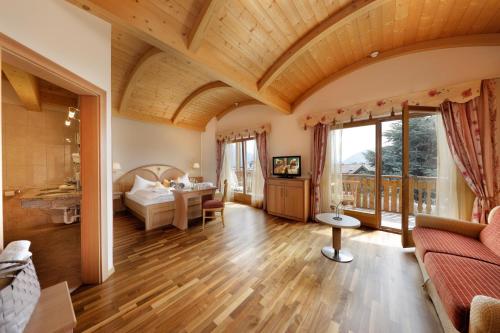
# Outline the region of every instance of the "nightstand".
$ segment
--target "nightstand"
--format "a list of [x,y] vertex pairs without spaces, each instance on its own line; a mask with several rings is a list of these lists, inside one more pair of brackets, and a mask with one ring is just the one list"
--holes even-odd
[[123,203],[123,192],[113,192],[113,213],[115,214],[126,210],[126,208]]

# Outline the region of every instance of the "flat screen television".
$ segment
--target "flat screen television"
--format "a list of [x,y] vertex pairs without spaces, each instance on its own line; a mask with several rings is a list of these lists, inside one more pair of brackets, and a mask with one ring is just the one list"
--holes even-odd
[[297,177],[301,176],[301,156],[279,156],[277,157],[273,157],[273,175],[280,177]]

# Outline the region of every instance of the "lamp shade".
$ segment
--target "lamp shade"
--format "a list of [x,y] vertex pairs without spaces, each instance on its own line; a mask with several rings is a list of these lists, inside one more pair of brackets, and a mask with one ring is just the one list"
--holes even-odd
[[192,168],[195,169],[199,169],[200,168],[200,164],[198,162],[194,162],[196,163],[193,163]]
[[118,171],[122,169],[121,164],[118,162],[113,162],[112,166],[112,170],[114,171]]

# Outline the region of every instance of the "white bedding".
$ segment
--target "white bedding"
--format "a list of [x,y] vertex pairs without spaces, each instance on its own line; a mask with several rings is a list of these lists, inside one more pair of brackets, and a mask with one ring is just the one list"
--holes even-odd
[[173,193],[169,190],[163,191],[139,190],[134,193],[128,192],[125,194],[127,198],[131,200],[144,206],[162,203],[174,201]]
[[[174,196],[171,190],[173,188],[168,188],[161,186],[150,186],[145,189],[141,189],[134,192],[126,192],[125,195],[127,198],[135,202],[144,206],[174,201]],[[213,184],[209,182],[197,183],[198,188],[201,189],[209,188],[213,186]]]

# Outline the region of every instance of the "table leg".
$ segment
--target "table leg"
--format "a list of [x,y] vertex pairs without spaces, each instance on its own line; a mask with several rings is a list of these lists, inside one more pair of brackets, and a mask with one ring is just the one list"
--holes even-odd
[[332,260],[339,262],[349,262],[353,260],[353,257],[350,252],[344,249],[341,249],[341,228],[332,227],[332,246],[327,246],[322,248],[322,254],[326,257]]

